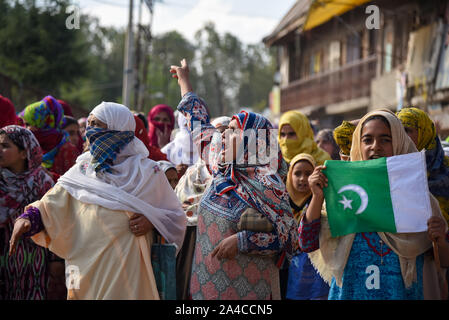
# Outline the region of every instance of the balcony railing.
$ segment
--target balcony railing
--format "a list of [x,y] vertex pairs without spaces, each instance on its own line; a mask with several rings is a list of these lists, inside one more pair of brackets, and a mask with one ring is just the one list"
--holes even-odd
[[308,106],[323,106],[362,97],[370,96],[371,81],[376,75],[376,66],[377,60],[376,56],[371,56],[363,60],[360,60],[347,64],[336,70],[329,71],[311,76],[291,82],[287,87],[281,88],[281,112],[293,109],[298,109]]

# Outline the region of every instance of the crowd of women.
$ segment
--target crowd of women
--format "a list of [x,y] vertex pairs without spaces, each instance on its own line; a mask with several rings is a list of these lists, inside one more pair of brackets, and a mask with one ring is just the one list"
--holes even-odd
[[[288,111],[280,116],[275,149],[268,136],[257,132],[276,129],[263,115],[246,111],[211,119],[205,101],[196,94],[190,83],[187,61],[183,60],[180,66],[171,66],[170,73],[177,79],[181,93],[181,100],[175,112],[167,105],[154,105],[147,117],[118,103],[102,102],[92,110],[87,118],[75,119],[68,103],[49,96],[27,106],[17,115],[10,99],[0,97],[0,299],[161,299],[152,263],[151,247],[158,235],[176,248],[176,295],[178,300],[361,299],[448,299],[446,270],[449,266],[449,161],[431,118],[419,108],[404,108],[395,114],[387,109],[376,110],[357,120],[345,121],[338,127],[317,132],[305,115],[298,111]],[[352,161],[369,160],[375,157],[389,157],[418,151],[425,152],[431,208],[427,231],[418,233],[363,232],[335,238],[330,235],[323,190],[328,181],[324,172],[326,160]],[[373,288],[366,285],[366,268],[369,264],[379,267],[378,284]],[[66,269],[75,266],[78,273],[76,286],[66,286]]]

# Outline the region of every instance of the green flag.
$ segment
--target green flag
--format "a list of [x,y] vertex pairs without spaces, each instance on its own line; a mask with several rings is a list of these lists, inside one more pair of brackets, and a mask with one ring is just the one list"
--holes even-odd
[[328,179],[328,187],[324,188],[327,212],[332,236],[335,237],[357,232],[389,232],[393,233],[406,232],[421,232],[427,230],[427,220],[430,216],[430,203],[425,166],[424,153],[417,152],[410,154],[364,161],[347,162],[330,160],[325,162],[327,168],[323,171]]

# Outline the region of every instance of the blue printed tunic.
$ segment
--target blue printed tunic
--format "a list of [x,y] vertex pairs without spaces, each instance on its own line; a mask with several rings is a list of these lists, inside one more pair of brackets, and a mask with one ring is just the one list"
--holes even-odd
[[[402,277],[399,258],[381,239],[377,233],[357,233],[354,239],[342,279],[342,287],[337,286],[335,278],[332,279],[328,300],[418,300],[423,299],[423,274],[424,254],[420,255],[416,259],[417,280],[408,288],[406,288]],[[301,221],[299,229],[300,246],[304,252],[311,252],[319,248],[319,243],[318,237],[321,224],[319,219],[306,223]]]

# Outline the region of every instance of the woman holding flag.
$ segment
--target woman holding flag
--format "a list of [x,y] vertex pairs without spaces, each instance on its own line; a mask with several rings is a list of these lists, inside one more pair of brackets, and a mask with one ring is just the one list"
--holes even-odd
[[[431,217],[427,222],[428,232],[401,233],[383,232],[355,232],[332,238],[333,232],[324,202],[324,190],[331,182],[323,171],[327,166],[318,166],[309,178],[309,182],[313,196],[308,209],[300,224],[300,245],[303,251],[309,252],[309,257],[320,274],[330,285],[329,299],[421,299],[426,298],[441,299],[434,262],[431,256],[432,240],[435,241],[440,253],[438,258],[443,266],[449,266],[449,245],[447,241],[447,226],[435,198],[430,195]],[[408,137],[399,119],[388,110],[377,110],[366,115],[360,120],[354,132],[350,154],[351,162],[364,160],[377,161],[377,159],[418,152],[412,140]],[[343,197],[342,203],[345,209],[351,207],[351,200]],[[333,204],[328,202],[328,208]]]

